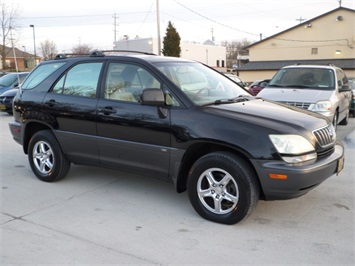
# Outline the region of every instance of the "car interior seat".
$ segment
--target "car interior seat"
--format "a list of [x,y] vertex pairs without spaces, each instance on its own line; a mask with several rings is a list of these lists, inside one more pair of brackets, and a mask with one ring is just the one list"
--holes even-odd
[[326,85],[329,87],[330,86],[332,86],[332,75],[329,73],[327,72],[323,74],[320,81],[321,84]]
[[136,102],[136,100],[132,94],[133,93],[127,92],[125,90],[125,82],[123,78],[117,75],[111,75],[108,80],[106,85],[105,94],[105,98],[109,99],[125,101]]
[[301,78],[302,82],[302,85],[313,85],[314,83],[314,74],[312,73],[306,73],[304,74],[303,74]]

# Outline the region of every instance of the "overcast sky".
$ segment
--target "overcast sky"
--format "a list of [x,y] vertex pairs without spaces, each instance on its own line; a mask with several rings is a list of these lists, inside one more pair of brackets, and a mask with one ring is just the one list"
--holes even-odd
[[[33,30],[29,25],[34,25],[37,55],[40,54],[40,43],[46,40],[53,41],[56,45],[59,52],[70,52],[71,47],[81,44],[89,44],[95,49],[112,49],[115,36],[118,41],[126,34],[131,40],[137,36],[142,38],[157,37],[157,0],[101,0],[97,1],[79,0],[62,0],[54,1],[32,0],[3,0],[18,11],[18,17],[16,21],[18,29],[14,34],[17,41],[16,46],[20,49],[34,53]],[[216,42],[247,39],[251,41],[259,41],[260,35],[267,37],[297,25],[301,19],[311,19],[339,7],[339,0],[184,0],[159,0],[161,38],[165,37],[165,31],[169,21],[173,23],[183,41],[202,43],[206,40],[214,38]],[[355,9],[355,0],[342,0],[342,6],[348,8]],[[116,35],[114,30],[116,20]]]

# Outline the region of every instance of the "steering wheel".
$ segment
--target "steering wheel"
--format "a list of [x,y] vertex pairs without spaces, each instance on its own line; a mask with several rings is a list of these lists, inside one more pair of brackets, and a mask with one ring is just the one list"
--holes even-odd
[[210,88],[205,87],[201,89],[193,96],[193,100],[197,100],[201,95],[202,94],[205,92],[207,92],[208,97],[210,93]]

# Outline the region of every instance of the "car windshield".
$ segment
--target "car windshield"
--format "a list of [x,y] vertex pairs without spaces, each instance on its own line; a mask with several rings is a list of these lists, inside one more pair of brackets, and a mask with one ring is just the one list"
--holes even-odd
[[335,81],[334,79],[335,75],[332,69],[312,68],[286,68],[280,70],[272,79],[269,83],[267,87],[282,87],[299,88],[329,90],[333,90],[335,87]]
[[1,77],[0,80],[0,86],[5,87],[7,87],[13,84],[16,80],[17,78],[18,80],[18,74],[8,74],[6,75]]
[[171,62],[167,63],[157,63],[155,64],[158,69],[181,89],[195,104],[200,105],[212,104],[229,103],[235,102],[239,98],[246,95],[250,97],[250,93],[239,86],[234,82],[224,75],[207,67],[202,64],[193,62],[189,63],[183,62]]

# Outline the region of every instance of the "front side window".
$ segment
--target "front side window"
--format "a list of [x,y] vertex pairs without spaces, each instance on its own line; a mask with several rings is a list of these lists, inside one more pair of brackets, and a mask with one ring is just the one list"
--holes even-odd
[[52,91],[52,93],[64,94],[76,96],[92,97],[96,97],[96,92],[103,63],[101,62],[95,63],[91,62],[89,63],[85,63],[79,64],[75,66],[65,73],[65,74],[55,85]]
[[337,80],[338,86],[340,89],[343,85],[348,84],[348,79],[344,72],[342,70],[338,69],[337,68],[336,74],[337,72]]
[[143,68],[139,66],[133,64],[121,63],[110,63],[107,72],[105,79],[105,87],[104,98],[109,99],[121,101],[132,102],[139,103],[143,90],[147,88],[162,88],[161,84],[150,72]]

